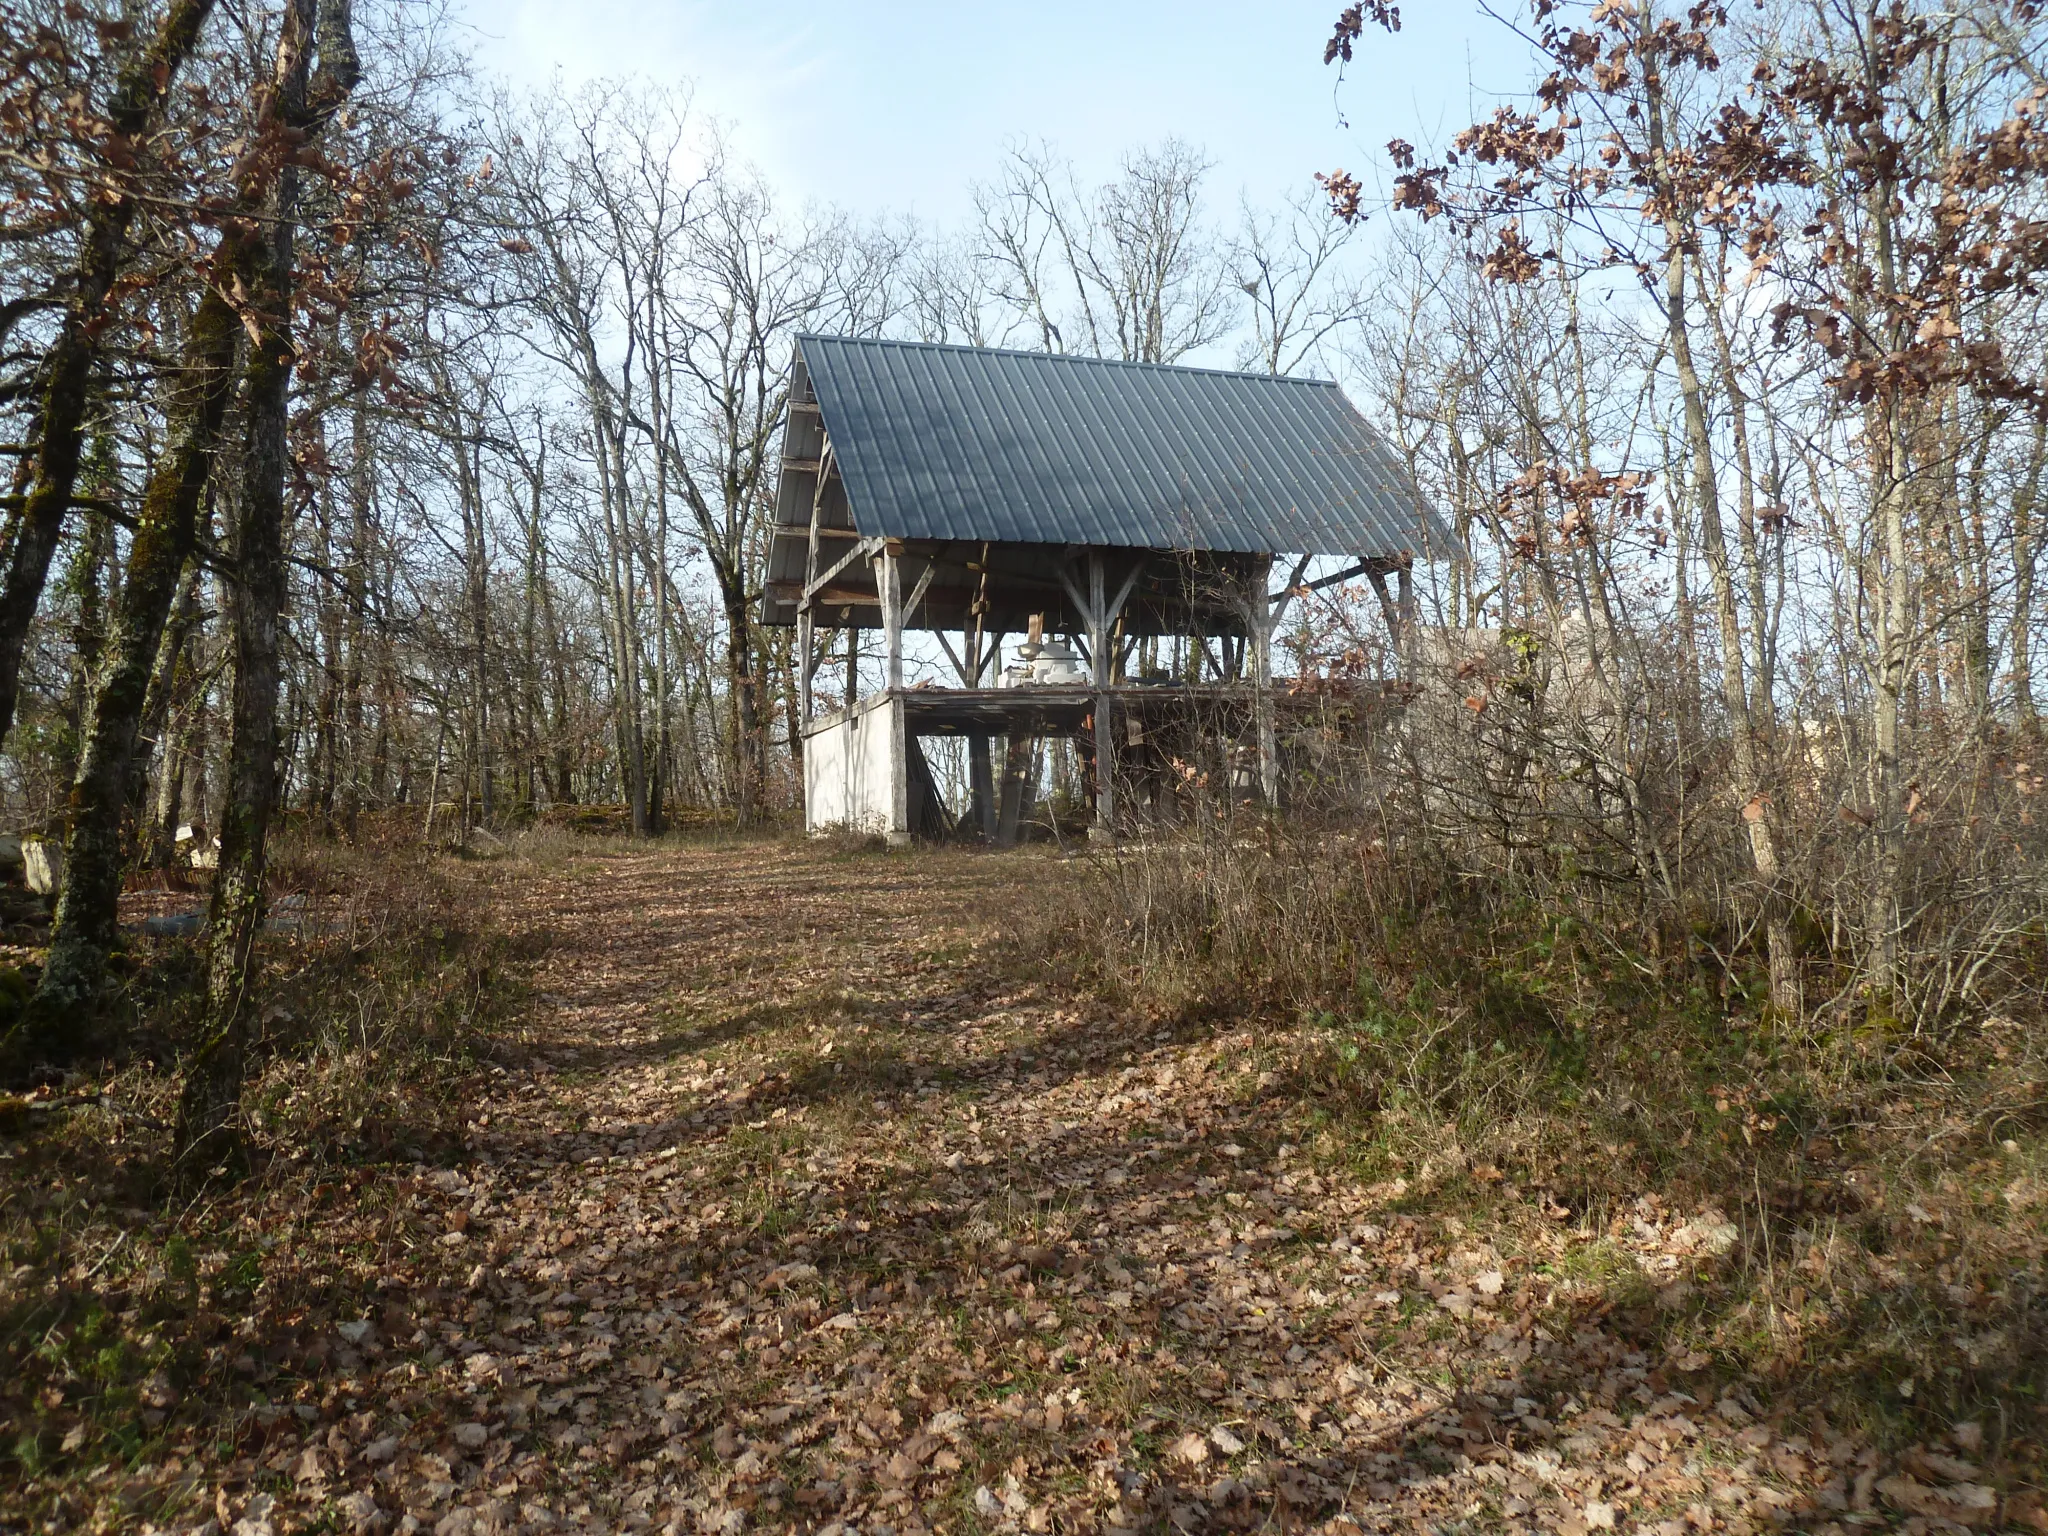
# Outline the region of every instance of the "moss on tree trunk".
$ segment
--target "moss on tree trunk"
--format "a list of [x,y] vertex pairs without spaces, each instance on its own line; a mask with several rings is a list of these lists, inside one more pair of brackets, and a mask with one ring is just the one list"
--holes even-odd
[[[121,191],[109,200],[95,202],[87,223],[71,301],[46,365],[46,380],[35,423],[37,443],[34,466],[0,583],[0,743],[4,743],[14,721],[25,646],[76,485],[91,395],[91,380],[100,355],[108,296],[128,258],[127,237],[137,200],[120,182]],[[132,55],[121,72],[108,111],[114,139],[109,159],[124,159],[155,128],[174,78],[196,43],[213,0],[180,0],[169,9],[149,45]]]
[[242,328],[218,281],[208,285],[185,348],[186,395],[178,414],[172,446],[150,479],[86,722],[84,751],[67,803],[66,883],[59,902],[50,952],[31,1017],[29,1046],[45,1060],[66,1061],[88,1045],[92,999],[116,934],[117,908],[123,873],[122,825],[133,753],[164,629],[196,542],[198,516],[233,387],[235,351]]

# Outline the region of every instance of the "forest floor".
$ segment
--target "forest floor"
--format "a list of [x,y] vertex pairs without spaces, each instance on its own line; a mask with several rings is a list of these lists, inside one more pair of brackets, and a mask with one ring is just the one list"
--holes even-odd
[[[124,1228],[148,1254],[103,1313],[184,1283],[199,1323],[138,1386],[139,1436],[70,1413],[92,1394],[91,1318],[64,1321],[37,1405],[55,1427],[0,1470],[0,1530],[434,1531],[440,1536],[569,1530],[920,1532],[1299,1529],[1563,1532],[2047,1528],[2037,1503],[2001,1476],[1978,1423],[1900,1456],[1808,1407],[1795,1417],[1686,1341],[1686,1299],[1733,1259],[1729,1213],[1645,1192],[1595,1219],[1444,1143],[1426,1167],[1362,1172],[1293,1091],[1291,1033],[1233,1019],[1120,1014],[1015,945],[1067,868],[1048,855],[892,854],[767,842],[629,848],[605,841],[445,869],[471,919],[511,936],[517,1022],[465,1069],[445,1135],[382,1127],[388,1157],[301,1158],[266,1170],[241,1193],[166,1216],[140,1192],[124,1216],[90,1218],[64,1203],[65,1176],[42,1164],[48,1244],[118,1274]],[[103,1102],[73,1115],[104,1146],[161,1135]],[[13,1308],[38,1269],[14,1249]],[[36,1149],[14,1142],[10,1165],[30,1172]]]

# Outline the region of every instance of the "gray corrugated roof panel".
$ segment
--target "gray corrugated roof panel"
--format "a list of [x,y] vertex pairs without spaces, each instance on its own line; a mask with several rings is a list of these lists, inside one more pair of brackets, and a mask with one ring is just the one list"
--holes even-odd
[[1451,553],[1453,541],[1396,456],[1332,382],[1038,353],[805,334],[798,343],[859,531],[882,537],[1389,557]]

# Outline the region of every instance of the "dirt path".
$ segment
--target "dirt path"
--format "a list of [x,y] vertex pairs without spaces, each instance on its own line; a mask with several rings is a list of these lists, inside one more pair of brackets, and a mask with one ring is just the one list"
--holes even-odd
[[537,975],[532,1039],[476,1107],[464,1156],[400,1182],[394,1193],[413,1244],[369,1319],[343,1326],[342,1359],[376,1386],[270,1459],[296,1490],[254,1510],[282,1528],[318,1508],[334,1525],[462,1532],[575,1529],[918,1531],[1175,1529],[1740,1530],[1793,1521],[1808,1530],[1872,1505],[1869,1465],[1849,1441],[1781,1434],[1740,1385],[1711,1384],[1704,1361],[1639,1350],[1611,1325],[1621,1295],[1676,1286],[1726,1242],[1716,1214],[1644,1208],[1598,1246],[1636,1266],[1627,1281],[1583,1259],[1585,1235],[1549,1230],[1543,1246],[1503,1252],[1428,1199],[1427,1177],[1368,1183],[1309,1153],[1285,1041],[1221,1027],[1130,1019],[1018,975],[988,941],[1064,874],[1050,859],[851,856],[769,847],[593,857],[490,882],[504,922],[557,936]]

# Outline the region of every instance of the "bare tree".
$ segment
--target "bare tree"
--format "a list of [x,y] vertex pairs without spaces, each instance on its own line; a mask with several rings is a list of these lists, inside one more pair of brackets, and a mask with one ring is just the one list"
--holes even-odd
[[50,224],[80,223],[77,254],[61,295],[30,295],[12,300],[0,314],[0,337],[31,309],[61,302],[62,325],[41,367],[43,392],[29,431],[35,445],[18,511],[9,521],[4,546],[6,573],[0,593],[0,743],[4,743],[15,717],[23,649],[56,545],[71,503],[90,410],[90,385],[110,323],[116,319],[109,309],[117,281],[134,259],[129,232],[145,190],[149,156],[166,101],[212,10],[211,0],[175,0],[152,33],[141,34],[125,53],[103,120],[91,123],[82,134],[85,163],[69,168],[79,185],[59,190],[40,216]]
[[1310,191],[1274,211],[1262,210],[1248,198],[1241,199],[1238,231],[1229,258],[1232,280],[1248,299],[1249,333],[1238,347],[1238,365],[1274,374],[1291,374],[1318,359],[1327,348],[1358,326],[1369,310],[1370,290],[1353,262],[1359,224],[1332,218],[1322,198]]
[[[239,1108],[251,1012],[252,950],[263,913],[268,832],[277,797],[276,721],[279,684],[279,631],[286,593],[285,530],[289,397],[295,354],[293,327],[295,225],[301,213],[299,173],[295,158],[279,157],[264,200],[261,233],[246,243],[243,276],[253,323],[244,381],[246,430],[234,541],[235,575],[229,586],[234,653],[232,723],[220,861],[210,902],[204,1034],[187,1070],[177,1121],[175,1158],[190,1179],[239,1159]],[[316,139],[351,94],[361,73],[351,28],[350,0],[290,1],[281,21],[273,99],[265,108],[294,146]]]
[[1223,337],[1229,326],[1228,264],[1204,213],[1201,190],[1213,163],[1185,141],[1169,139],[1157,147],[1126,155],[1117,178],[1091,193],[1083,192],[1073,167],[1043,145],[1014,147],[995,183],[975,189],[982,256],[991,272],[994,298],[1048,351],[1067,351],[1146,362],[1172,362]]

